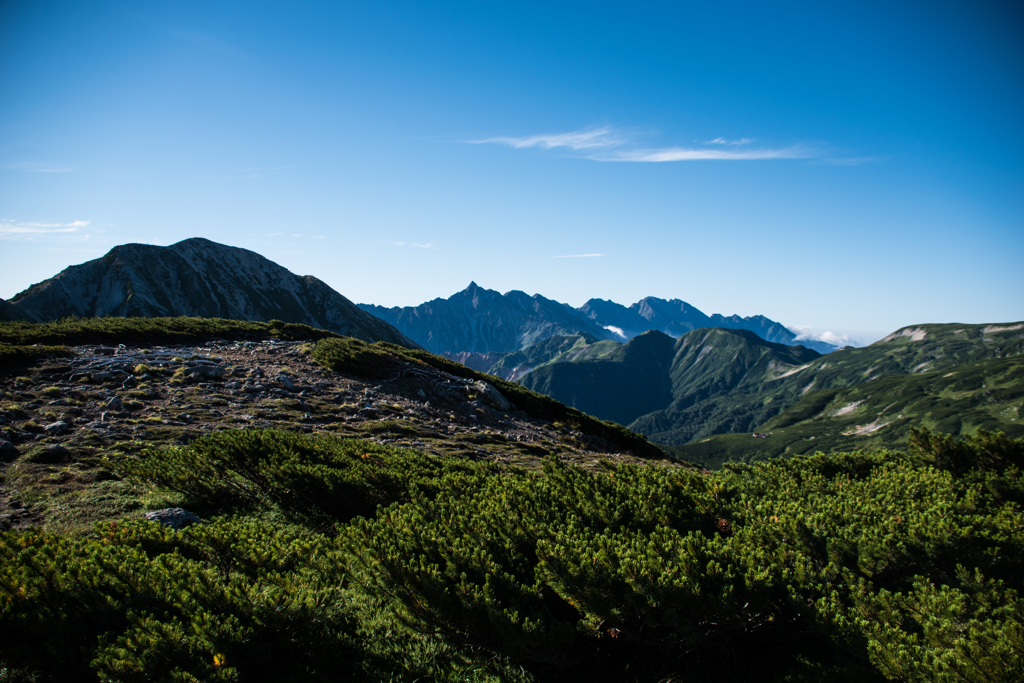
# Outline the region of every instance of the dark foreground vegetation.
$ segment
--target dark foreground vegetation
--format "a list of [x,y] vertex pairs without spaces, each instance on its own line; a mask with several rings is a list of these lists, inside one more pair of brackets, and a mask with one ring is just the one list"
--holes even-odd
[[1024,532],[1023,441],[989,433],[961,441],[916,431],[907,454],[886,451],[801,457],[701,473],[679,467],[624,465],[589,473],[550,458],[540,474],[353,440],[251,428],[213,434],[186,445],[109,458],[108,467],[121,475],[173,491],[205,521],[177,531],[150,521],[105,522],[81,537],[30,531],[0,533],[0,680],[218,681],[379,680],[645,681],[802,680],[1014,681],[1024,673]]

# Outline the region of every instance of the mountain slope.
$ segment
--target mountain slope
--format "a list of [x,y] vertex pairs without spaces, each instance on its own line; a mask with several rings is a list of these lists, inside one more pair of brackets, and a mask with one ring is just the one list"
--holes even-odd
[[61,273],[16,295],[11,301],[25,318],[40,322],[71,316],[86,317],[154,317],[189,316],[256,321],[278,320],[309,325],[369,341],[386,341],[409,347],[417,346],[387,323],[368,314],[321,281],[311,276],[299,276],[251,251],[194,238],[166,247],[137,244],[119,245],[99,259],[65,269]]
[[583,347],[576,353],[562,354],[572,359],[552,361],[525,375],[520,383],[533,390],[550,396],[581,411],[626,425],[641,416],[666,405],[671,401],[671,384],[669,378],[669,369],[672,362],[675,341],[663,333],[651,331],[634,338],[624,344],[606,341]]
[[955,436],[972,436],[980,430],[1005,432],[1011,438],[1024,437],[1024,354],[1002,358],[992,358],[920,374],[884,376],[852,387],[809,392],[799,401],[756,429],[764,438],[751,438],[751,433],[718,435],[698,442],[667,448],[678,457],[710,467],[720,466],[725,461],[748,462],[812,453],[819,451],[905,448],[912,425]]
[[675,341],[667,367],[662,356],[657,362],[639,363],[629,348],[633,342],[659,332],[649,332],[625,344],[606,341],[574,345],[522,377],[522,384],[600,417],[620,421],[659,444],[678,445],[720,434],[752,431],[815,392],[850,388],[884,377],[916,375],[932,371],[947,370],[982,360],[1015,356],[1024,352],[1024,323],[997,325],[920,325],[903,328],[874,344],[860,349],[846,348],[824,356],[808,349],[767,342],[749,331],[714,328],[691,331]]
[[[688,418],[683,412],[702,401],[746,391],[767,379],[776,377],[821,355],[812,350],[767,342],[750,331],[709,328],[692,331],[675,340],[659,331],[649,331],[624,344],[606,341],[574,347],[527,374],[519,381],[527,387],[546,394],[586,412],[625,424],[638,424],[648,429],[648,436],[686,429],[699,429],[718,422],[705,410],[699,425],[679,425]],[[694,437],[672,434],[681,443]]]
[[5,321],[14,321],[23,320],[24,316],[16,306],[8,301],[0,299],[0,322]]
[[484,371],[511,381],[516,381],[537,367],[550,362],[566,353],[574,353],[600,341],[596,337],[583,333],[572,335],[557,335],[535,343],[521,350],[501,355],[498,362],[494,362]]

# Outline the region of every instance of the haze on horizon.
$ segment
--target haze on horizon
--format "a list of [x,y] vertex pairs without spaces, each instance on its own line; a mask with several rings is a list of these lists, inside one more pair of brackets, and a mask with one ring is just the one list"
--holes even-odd
[[579,306],[592,296],[630,305],[645,296],[683,299],[707,313],[765,315],[796,329],[862,343],[913,323],[1014,321],[1024,319],[1024,35],[1024,11],[1017,2],[874,2],[823,6],[819,3],[651,3],[629,10],[613,3],[198,3],[148,4],[17,0],[0,5],[0,297],[7,297],[126,241],[165,245],[196,236],[255,251],[297,273],[315,275],[355,302],[410,306],[463,290],[470,281],[503,292],[516,289]]

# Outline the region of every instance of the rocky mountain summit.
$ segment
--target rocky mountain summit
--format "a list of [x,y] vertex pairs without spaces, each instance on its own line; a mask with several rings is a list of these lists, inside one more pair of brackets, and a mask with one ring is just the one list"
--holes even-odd
[[359,303],[360,308],[392,324],[404,334],[432,352],[455,358],[462,354],[514,353],[551,337],[583,334],[601,340],[626,341],[653,329],[677,338],[695,329],[716,327],[750,331],[767,341],[792,346],[801,345],[826,354],[836,349],[833,345],[813,340],[798,340],[795,333],[784,326],[761,315],[744,317],[716,314],[709,316],[684,301],[647,297],[629,307],[607,300],[591,299],[578,309],[543,297],[514,290],[503,295],[471,282],[467,288],[446,299],[439,298],[414,307],[386,307]]
[[67,316],[88,317],[142,317],[187,316],[255,321],[280,320],[324,329],[368,341],[385,341],[413,348],[417,345],[385,322],[365,312],[323,282],[313,276],[299,276],[252,251],[223,245],[201,238],[191,238],[166,247],[138,244],[119,245],[100,258],[66,269],[54,277],[33,286],[0,305],[0,319],[21,319],[34,322],[53,321]]

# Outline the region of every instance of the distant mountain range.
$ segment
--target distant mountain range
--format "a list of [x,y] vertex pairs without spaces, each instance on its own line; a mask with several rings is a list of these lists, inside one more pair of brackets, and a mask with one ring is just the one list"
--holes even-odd
[[820,341],[797,340],[797,334],[780,324],[761,315],[745,317],[716,314],[709,316],[683,301],[647,297],[629,307],[607,300],[591,299],[578,309],[546,298],[538,294],[530,296],[516,289],[505,294],[483,288],[472,282],[467,288],[446,299],[439,298],[414,307],[384,307],[368,304],[358,304],[362,309],[388,322],[429,351],[465,361],[473,354],[513,353],[554,336],[588,335],[600,340],[626,341],[653,329],[672,337],[678,337],[695,329],[716,327],[750,331],[766,341],[793,346],[802,345],[822,353],[834,351],[837,347]]
[[67,268],[56,276],[31,287],[7,301],[0,300],[0,319],[46,322],[69,316],[88,317],[133,317],[189,316],[257,321],[280,320],[286,322],[301,323],[369,341],[386,341],[415,349],[417,345],[389,324],[367,313],[317,278],[297,275],[253,252],[195,237],[166,247],[137,244],[119,245],[99,259]]

